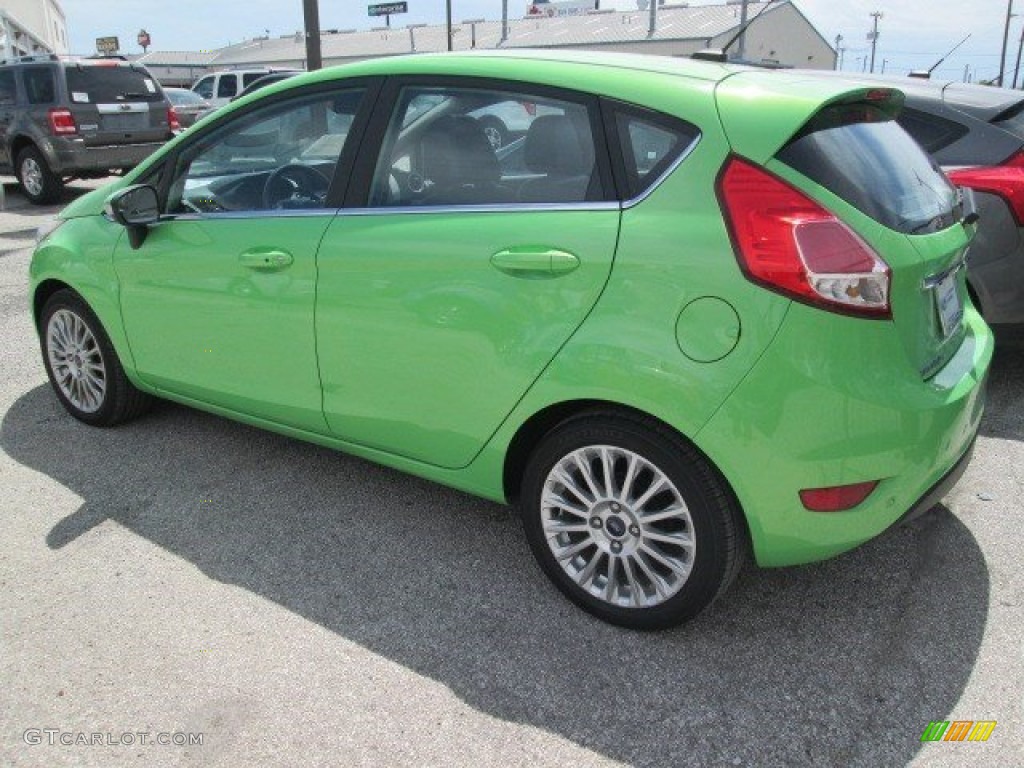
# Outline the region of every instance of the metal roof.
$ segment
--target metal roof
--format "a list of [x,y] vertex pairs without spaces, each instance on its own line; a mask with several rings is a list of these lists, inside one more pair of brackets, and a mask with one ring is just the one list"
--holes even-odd
[[[659,7],[655,35],[648,37],[649,15],[646,11],[599,11],[580,16],[554,17],[528,17],[509,21],[509,39],[501,43],[502,22],[452,23],[453,50],[462,51],[479,48],[494,48],[592,46],[645,41],[698,41],[703,43],[739,27],[740,5],[724,4],[694,7],[668,5]],[[447,50],[445,25],[380,28],[361,31],[323,31],[322,36],[322,59],[329,61]],[[305,60],[305,45],[301,33],[276,38],[258,38],[221,49],[211,63],[216,67],[237,66],[254,63],[293,62]],[[754,16],[763,4],[751,3],[750,17]],[[789,3],[784,2],[767,11],[769,13]]]

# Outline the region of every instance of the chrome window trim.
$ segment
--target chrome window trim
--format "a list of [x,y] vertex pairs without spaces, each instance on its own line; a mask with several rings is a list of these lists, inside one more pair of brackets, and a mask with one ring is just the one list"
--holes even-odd
[[638,205],[644,201],[657,190],[667,177],[673,174],[678,167],[686,160],[695,149],[703,135],[700,131],[675,160],[642,192],[638,195],[623,201],[622,206],[623,210],[627,210]]
[[160,222],[171,221],[204,221],[279,218],[333,217],[338,214],[340,209],[331,208],[280,210],[282,209],[257,209],[245,211],[226,211],[201,213],[197,212],[192,212],[173,214],[163,214],[160,218]]
[[565,203],[504,203],[463,205],[411,206],[344,208],[337,213],[342,216],[378,216],[408,214],[418,215],[431,214],[476,213],[514,213],[552,211],[595,211],[620,210],[621,206],[618,201],[593,201],[595,202]]

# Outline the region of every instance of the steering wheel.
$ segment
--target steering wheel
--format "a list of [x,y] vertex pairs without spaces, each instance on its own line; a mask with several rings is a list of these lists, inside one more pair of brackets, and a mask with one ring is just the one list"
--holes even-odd
[[287,164],[276,169],[268,176],[263,191],[263,208],[298,208],[321,207],[330,185],[330,180],[321,172],[310,166],[298,164]]

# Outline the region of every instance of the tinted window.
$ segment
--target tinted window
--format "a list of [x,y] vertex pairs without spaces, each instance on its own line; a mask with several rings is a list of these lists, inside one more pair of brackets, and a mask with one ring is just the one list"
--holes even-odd
[[1024,139],[1024,102],[1022,102],[1011,109],[1004,112],[993,120],[994,124],[1021,139]]
[[596,165],[590,112],[586,106],[569,101],[498,90],[454,88],[404,88],[386,135],[383,155],[375,172],[370,204],[388,206],[438,206],[496,204],[580,202],[604,199]]
[[53,71],[50,67],[28,67],[23,70],[23,79],[29,104],[48,104],[55,102],[55,87]]
[[907,108],[897,118],[899,123],[924,149],[933,154],[948,146],[967,133],[968,129],[959,123],[936,115]]
[[[920,233],[937,230],[951,225],[957,217],[957,193],[936,165],[898,124],[873,107],[842,106],[824,110],[779,153],[779,159],[887,227],[904,233]],[[866,118],[874,122],[848,122]]]
[[66,68],[66,74],[69,97],[73,103],[114,103],[128,101],[160,102],[164,99],[155,82],[147,73],[127,67],[113,66],[81,66]]
[[237,76],[233,74],[229,74],[220,76],[217,88],[217,98],[229,98],[234,96],[237,92]]
[[627,185],[626,198],[635,197],[648,189],[676,159],[688,149],[700,135],[696,127],[670,117],[630,110],[616,110],[616,122],[625,168]]
[[336,166],[363,92],[353,90],[328,95],[317,94],[267,106],[231,121],[211,136],[205,137],[184,151],[171,185],[168,210],[175,213],[209,213],[266,209],[306,209],[323,207]]
[[213,92],[214,76],[210,76],[202,79],[194,86],[193,91],[203,98],[208,99],[212,98]]
[[243,88],[248,86],[257,80],[261,78],[266,76],[266,73],[248,73],[242,75]]
[[0,105],[7,105],[14,104],[16,100],[16,91],[13,71],[9,70],[2,70],[0,73]]

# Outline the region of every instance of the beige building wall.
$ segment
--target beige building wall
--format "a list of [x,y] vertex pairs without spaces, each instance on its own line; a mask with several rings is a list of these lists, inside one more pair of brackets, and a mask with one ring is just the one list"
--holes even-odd
[[[0,10],[6,13],[9,19],[16,20],[18,26],[49,48],[49,52],[66,55],[69,51],[66,19],[61,3],[57,0],[3,0]],[[28,52],[32,52],[30,44]]]

